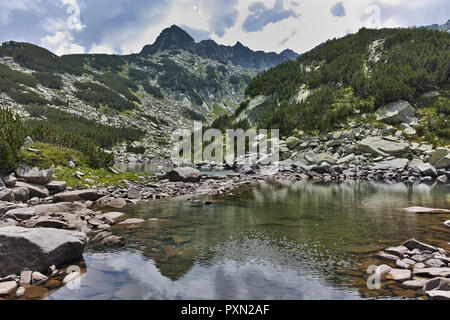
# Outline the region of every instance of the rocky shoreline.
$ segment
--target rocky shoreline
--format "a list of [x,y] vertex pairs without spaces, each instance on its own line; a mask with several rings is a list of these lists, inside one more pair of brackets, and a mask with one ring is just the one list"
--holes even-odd
[[[159,174],[154,182],[123,181],[124,186],[113,186],[101,189],[67,190],[64,181],[51,181],[53,174],[52,169],[44,170],[34,168],[18,171],[19,179],[12,174],[1,181],[6,186],[0,189],[0,243],[7,243],[11,249],[0,253],[0,297],[17,298],[22,296],[30,286],[42,283],[53,277],[61,278],[59,283],[65,283],[76,276],[60,271],[55,271],[80,257],[89,239],[104,246],[123,246],[127,240],[116,236],[108,230],[117,223],[134,225],[143,222],[138,219],[125,219],[120,212],[104,212],[104,210],[119,210],[130,204],[179,196],[214,195],[229,192],[236,188],[259,181],[276,179],[300,181],[326,182],[351,180],[360,181],[402,181],[406,183],[430,182],[435,183],[446,183],[450,177],[450,171],[428,167],[407,166],[400,168],[378,166],[330,165],[325,162],[319,165],[303,166],[293,165],[274,167],[261,167],[257,165],[213,166],[201,164],[197,167],[204,170],[217,169],[226,169],[236,171],[225,175],[208,175],[196,169],[187,167],[175,168],[167,173]],[[37,256],[32,264],[19,253],[14,248],[26,248],[25,242],[29,248],[43,247],[42,253]],[[48,233],[66,232],[52,241],[51,250],[41,239]],[[62,259],[57,260],[53,259],[55,252]],[[74,236],[77,250],[73,249]],[[65,276],[71,278],[64,281]]]
[[446,300],[450,300],[450,255],[446,250],[427,244],[418,241],[414,239],[410,239],[398,247],[390,247],[377,253],[375,257],[389,262],[380,265],[375,269],[375,274],[380,279],[381,283],[391,280],[401,284],[405,288],[409,290],[416,291],[431,299]]

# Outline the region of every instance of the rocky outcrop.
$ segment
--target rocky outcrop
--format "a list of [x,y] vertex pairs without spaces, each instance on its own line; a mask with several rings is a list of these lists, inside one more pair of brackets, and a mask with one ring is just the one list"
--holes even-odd
[[194,183],[199,181],[202,177],[202,173],[198,170],[193,168],[187,167],[180,167],[174,169],[163,175],[158,176],[158,179],[162,180],[166,180],[166,179],[172,182],[179,182],[177,181],[185,182],[189,182]]
[[2,249],[0,252],[0,277],[6,276],[10,274],[18,274],[24,270],[29,269],[44,272],[48,270],[50,266],[54,265],[58,266],[75,260],[81,257],[84,248],[88,240],[84,233],[62,230],[47,228],[28,229],[20,227],[5,227],[0,229],[0,245]]
[[49,169],[41,169],[37,167],[33,167],[25,165],[20,165],[16,171],[16,176],[23,179],[32,184],[44,185],[50,182],[53,176],[55,168],[53,166]]
[[390,124],[398,124],[405,123],[412,124],[416,122],[415,115],[416,117],[416,111],[408,102],[403,100],[399,100],[399,101],[391,103],[380,108],[375,112],[378,121],[381,121]]

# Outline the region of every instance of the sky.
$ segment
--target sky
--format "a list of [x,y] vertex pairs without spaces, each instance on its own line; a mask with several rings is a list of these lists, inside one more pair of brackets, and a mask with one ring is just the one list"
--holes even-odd
[[233,45],[238,41],[254,50],[259,50],[280,52],[288,48],[300,53],[308,51],[326,40],[356,32],[362,27],[372,28],[422,26],[436,23],[443,24],[450,18],[450,0],[444,0],[246,0],[0,0],[0,43],[11,40],[30,42],[46,48],[59,55],[77,53],[106,53],[127,54],[139,52],[144,45],[153,43],[163,29],[175,24],[186,30],[197,41],[213,38],[218,44]]

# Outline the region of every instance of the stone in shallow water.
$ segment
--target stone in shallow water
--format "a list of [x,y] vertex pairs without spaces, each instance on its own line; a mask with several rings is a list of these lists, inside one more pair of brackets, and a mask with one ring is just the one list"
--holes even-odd
[[398,256],[390,254],[384,252],[381,252],[377,253],[377,255],[378,257],[386,259],[395,261],[398,260]]
[[432,208],[423,207],[415,206],[417,207],[412,207],[404,208],[405,211],[413,213],[450,213],[450,210],[446,209]]
[[133,224],[145,222],[145,220],[136,218],[131,218],[119,223],[120,224]]
[[432,246],[418,241],[414,239],[411,239],[407,241],[402,245],[404,246],[410,250],[415,250],[413,249],[422,250],[426,250],[434,252],[438,249]]
[[391,247],[386,249],[385,251],[391,254],[394,254],[400,257],[403,257],[406,253],[408,249],[406,247],[402,246],[397,246],[399,247]]

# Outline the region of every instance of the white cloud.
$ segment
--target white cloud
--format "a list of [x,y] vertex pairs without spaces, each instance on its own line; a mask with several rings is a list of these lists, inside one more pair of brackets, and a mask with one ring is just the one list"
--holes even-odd
[[41,39],[41,45],[49,49],[53,52],[58,55],[69,54],[78,54],[85,53],[85,48],[73,42],[74,40],[73,36],[67,31],[57,31],[54,35],[50,35],[45,37]]
[[[302,53],[331,38],[340,37],[366,26],[393,27],[445,23],[450,16],[450,3],[446,0],[307,0],[300,1],[278,0],[98,0],[0,0],[0,25],[2,29],[0,36],[2,41],[13,40],[32,42],[47,46],[51,50],[56,50],[58,54],[70,53],[84,49],[90,52],[101,52],[126,54],[139,52],[144,45],[153,43],[163,29],[173,24],[186,27],[196,32],[196,38],[203,39],[208,36],[220,44],[233,45],[238,41],[254,50],[279,51],[289,48]],[[263,3],[255,7],[266,8],[263,24],[255,14],[255,10],[250,12],[249,7],[256,2]],[[345,16],[334,16],[331,9],[341,2],[345,10]],[[371,5],[379,9],[379,16],[365,12]],[[269,12],[271,8],[275,9],[279,8],[283,15],[275,17]],[[252,14],[251,20],[257,24],[250,28],[243,26]]]

